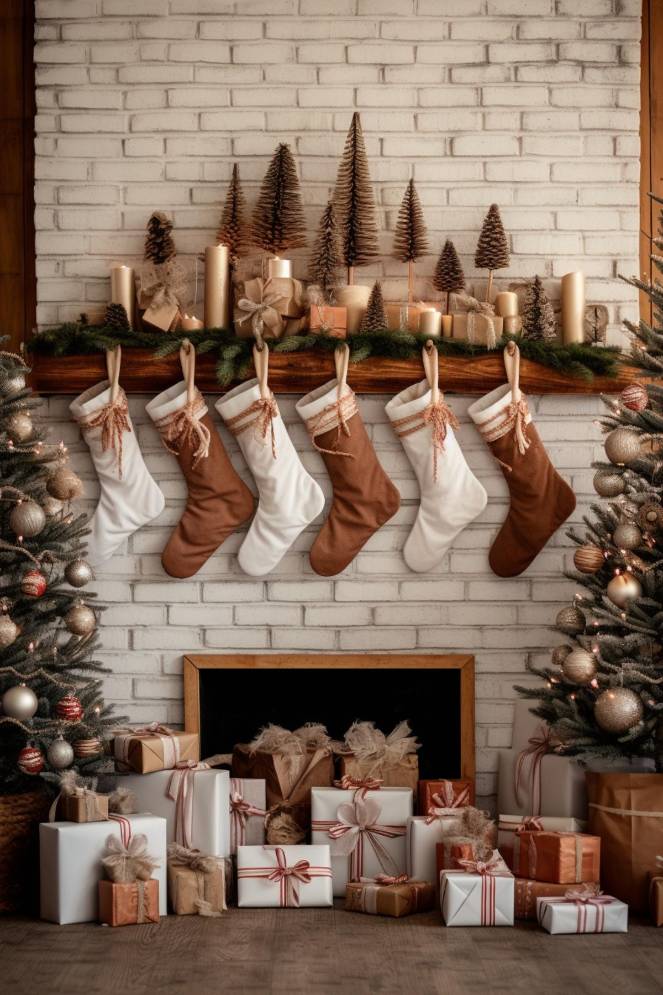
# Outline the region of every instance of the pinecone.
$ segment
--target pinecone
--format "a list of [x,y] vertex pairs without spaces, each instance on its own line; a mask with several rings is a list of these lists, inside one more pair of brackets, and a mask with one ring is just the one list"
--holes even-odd
[[238,259],[247,243],[247,236],[245,220],[245,210],[246,204],[240,181],[238,165],[236,162],[233,167],[231,180],[228,189],[217,233],[217,243],[228,246],[231,265],[236,265]]
[[376,281],[373,286],[368,302],[366,310],[362,318],[359,329],[360,333],[380,332],[385,330],[387,325],[382,290],[380,282]]
[[266,252],[277,255],[287,250],[306,246],[306,224],[301,199],[299,183],[294,158],[288,144],[282,143],[277,147],[264,178],[252,218],[251,234],[254,242]]
[[504,230],[497,204],[492,204],[484,221],[479,238],[475,255],[475,266],[493,271],[508,266],[510,261],[507,236]]
[[400,207],[394,238],[394,257],[402,262],[413,262],[429,251],[426,228],[420,200],[412,179],[410,179]]
[[123,304],[110,302],[105,310],[104,327],[118,331],[130,331],[130,325],[127,313]]
[[145,259],[157,264],[162,264],[173,258],[176,254],[175,245],[171,234],[173,227],[172,221],[162,212],[156,212],[151,215],[147,225],[144,254]]
[[342,157],[339,165],[334,196],[334,200],[341,233],[341,243],[342,261],[348,269],[369,264],[379,256],[379,246],[374,197],[369,173],[368,162],[359,113],[355,112],[348,132]]

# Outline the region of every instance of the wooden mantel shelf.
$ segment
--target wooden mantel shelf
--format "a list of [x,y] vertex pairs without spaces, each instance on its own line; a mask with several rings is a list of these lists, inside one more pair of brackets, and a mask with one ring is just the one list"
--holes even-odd
[[[105,378],[105,360],[101,354],[56,357],[37,354],[31,357],[33,388],[43,394],[77,394]],[[294,353],[271,353],[269,362],[270,386],[276,394],[304,394],[334,376],[332,354]],[[583,394],[616,393],[637,376],[636,371],[625,366],[616,377],[595,377],[589,381],[566,376],[548,367],[522,359],[520,385],[531,394]],[[440,357],[440,383],[443,390],[463,394],[482,394],[505,382],[504,366],[501,355],[485,355],[471,358]],[[413,359],[370,358],[360,363],[350,365],[348,381],[357,393],[387,394],[394,393],[424,377],[422,363]],[[170,386],[182,376],[177,355],[156,360],[150,350],[125,350],[122,359],[121,383],[127,393],[154,394]],[[221,393],[215,374],[216,358],[206,353],[197,359],[196,383],[203,392]]]

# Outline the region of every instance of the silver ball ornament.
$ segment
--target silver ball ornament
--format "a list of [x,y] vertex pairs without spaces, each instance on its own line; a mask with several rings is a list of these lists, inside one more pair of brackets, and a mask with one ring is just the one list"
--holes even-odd
[[38,699],[33,690],[24,684],[19,684],[6,690],[2,697],[2,707],[4,715],[22,721],[28,721],[36,714],[38,706]]
[[604,446],[607,457],[614,465],[626,465],[638,459],[641,454],[641,438],[640,434],[630,429],[621,426],[612,430],[605,438]]
[[596,700],[594,707],[594,716],[598,725],[603,731],[614,734],[624,734],[639,723],[643,719],[644,709],[642,701],[636,693],[628,688],[616,687],[607,690],[601,693]]
[[31,538],[39,534],[44,528],[46,521],[46,516],[42,507],[35,501],[30,499],[18,501],[12,510],[9,517],[9,526],[16,535]]
[[586,624],[586,620],[583,612],[577,606],[573,605],[561,609],[557,615],[556,620],[556,627],[561,631],[569,635],[577,635],[584,632]]
[[14,443],[22,443],[29,440],[33,431],[33,423],[30,415],[28,411],[21,412],[19,411],[10,416],[7,425],[7,433]]
[[92,569],[88,563],[82,559],[77,559],[67,564],[64,571],[66,580],[72,587],[81,588],[91,581],[94,577]]
[[615,529],[613,533],[613,542],[618,548],[628,550],[634,550],[638,548],[642,545],[643,539],[642,534],[638,526],[630,522],[626,521],[620,523]]
[[77,602],[71,606],[64,617],[65,624],[68,630],[75,635],[82,636],[88,635],[94,631],[96,624],[96,617],[94,611],[84,604]]
[[74,759],[74,751],[72,745],[62,737],[60,736],[51,743],[47,750],[47,759],[52,768],[59,769],[70,767]]
[[640,583],[636,577],[630,572],[624,572],[613,577],[608,584],[606,589],[606,593],[609,599],[619,608],[624,608],[629,602],[638,598],[642,595],[642,588]]
[[597,671],[597,663],[594,654],[582,648],[575,648],[566,658],[562,665],[562,671],[565,679],[570,683],[580,685],[588,684],[595,678]]

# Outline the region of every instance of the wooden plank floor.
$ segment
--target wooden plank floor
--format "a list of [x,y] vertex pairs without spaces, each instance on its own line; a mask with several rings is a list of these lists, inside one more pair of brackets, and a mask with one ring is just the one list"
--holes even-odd
[[159,924],[114,929],[88,924],[61,927],[32,920],[7,918],[0,920],[1,990],[17,995],[223,995],[435,995],[601,995],[610,991],[625,995],[659,995],[663,990],[663,930],[633,922],[627,935],[550,936],[529,922],[513,928],[444,928],[437,912],[398,920],[344,912],[340,902],[334,910],[231,910],[220,919],[170,916]]

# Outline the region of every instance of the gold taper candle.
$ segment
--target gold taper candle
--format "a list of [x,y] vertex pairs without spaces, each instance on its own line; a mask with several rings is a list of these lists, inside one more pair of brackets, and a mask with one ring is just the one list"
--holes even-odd
[[516,292],[502,291],[497,294],[495,298],[495,311],[498,316],[507,317],[514,317],[518,315],[518,298]]
[[111,295],[111,303],[120,304],[124,306],[129,322],[130,327],[134,329],[135,315],[135,296],[134,269],[124,264],[114,263],[111,267],[110,273]]
[[561,280],[562,340],[564,344],[582,343],[584,339],[585,282],[584,274],[581,270],[564,275]]
[[225,328],[230,328],[230,289],[229,248],[224,245],[214,245],[205,247],[205,279],[204,302],[204,317],[205,327],[210,328],[218,327]]

